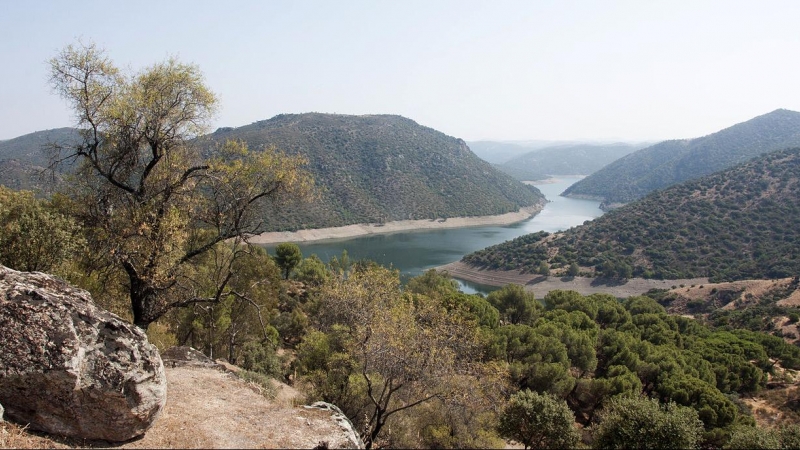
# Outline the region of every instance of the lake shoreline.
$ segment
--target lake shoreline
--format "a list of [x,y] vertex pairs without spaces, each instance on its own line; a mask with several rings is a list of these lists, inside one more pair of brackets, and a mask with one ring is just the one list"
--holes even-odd
[[683,285],[687,286],[708,284],[708,278],[702,278],[671,280],[661,280],[634,278],[617,283],[612,281],[586,277],[563,277],[545,276],[537,274],[523,274],[518,271],[484,270],[473,267],[460,261],[436,267],[436,270],[449,273],[452,277],[483,285],[501,287],[510,284],[516,284],[524,286],[525,290],[535,293],[536,298],[542,298],[549,292],[555,290],[571,290],[576,291],[583,295],[589,295],[597,293],[606,293],[619,298],[625,298],[643,294],[652,289],[670,289],[674,286]]
[[328,240],[346,239],[376,234],[384,234],[424,230],[446,229],[498,225],[508,225],[526,220],[539,213],[544,208],[546,201],[531,206],[525,207],[517,211],[500,215],[467,217],[458,217],[443,219],[408,220],[387,222],[383,224],[374,223],[356,224],[340,227],[323,228],[281,232],[268,232],[250,236],[247,241],[252,244],[263,245],[275,244],[287,242],[312,242]]

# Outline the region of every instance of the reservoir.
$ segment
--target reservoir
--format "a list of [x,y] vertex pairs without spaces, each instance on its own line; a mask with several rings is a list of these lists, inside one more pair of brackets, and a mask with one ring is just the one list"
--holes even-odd
[[[549,201],[542,211],[531,218],[511,225],[489,226],[434,230],[425,230],[374,235],[345,239],[297,243],[305,257],[315,254],[324,262],[335,256],[339,257],[343,250],[347,251],[351,261],[367,259],[400,271],[403,278],[416,276],[431,268],[460,260],[466,254],[527,234],[539,231],[556,232],[580,225],[603,214],[598,201],[566,198],[558,195],[583,177],[561,176],[552,182],[535,185]],[[462,290],[469,293],[482,292],[493,289],[462,282]],[[274,254],[274,245],[268,245],[268,250]]]

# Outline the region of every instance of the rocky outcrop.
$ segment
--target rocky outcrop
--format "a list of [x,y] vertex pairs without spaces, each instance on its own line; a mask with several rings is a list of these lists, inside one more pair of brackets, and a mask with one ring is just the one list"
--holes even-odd
[[331,412],[330,420],[337,424],[341,431],[339,436],[333,435],[335,441],[343,438],[344,442],[338,443],[339,447],[328,447],[331,445],[329,441],[321,441],[322,446],[328,448],[348,448],[365,449],[365,444],[356,431],[354,426],[348,417],[335,405],[325,402],[320,401],[303,407],[309,409],[316,409]]
[[164,366],[170,368],[188,366],[212,368],[222,370],[226,370],[225,366],[216,362],[201,352],[189,346],[173,346],[160,353]]
[[54,277],[40,273],[22,273],[0,266],[0,388],[0,402],[5,406],[6,418],[26,424],[35,429],[55,434],[89,440],[124,441],[141,435],[149,428],[164,406],[166,399],[166,381],[163,365],[156,348],[148,342],[142,330],[95,306],[88,292],[74,287]]

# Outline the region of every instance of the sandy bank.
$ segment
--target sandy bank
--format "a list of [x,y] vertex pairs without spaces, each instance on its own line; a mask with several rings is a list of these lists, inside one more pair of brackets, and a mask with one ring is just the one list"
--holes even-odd
[[461,262],[455,262],[436,268],[449,273],[453,277],[484,285],[495,286],[504,286],[508,284],[516,284],[523,285],[526,290],[534,292],[537,298],[541,298],[552,290],[573,290],[585,295],[597,293],[606,293],[621,298],[640,295],[651,289],[669,289],[673,286],[707,284],[709,279],[703,278],[672,280],[656,280],[637,278],[618,283],[596,278],[574,277],[547,277],[536,274],[521,274],[517,271],[504,271],[482,270],[470,266]]
[[382,224],[357,224],[341,227],[301,230],[293,232],[270,232],[250,237],[248,241],[254,244],[271,244],[287,242],[305,242],[332,239],[343,239],[376,234],[382,234],[418,230],[459,228],[476,226],[507,225],[525,220],[542,210],[545,204],[541,204],[523,208],[516,212],[493,216],[463,217],[429,220],[409,220],[389,222]]

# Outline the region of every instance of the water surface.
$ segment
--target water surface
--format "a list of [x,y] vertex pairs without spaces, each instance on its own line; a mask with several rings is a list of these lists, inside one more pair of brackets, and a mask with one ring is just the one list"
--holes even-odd
[[[351,260],[368,259],[399,270],[404,278],[418,275],[431,268],[459,260],[467,254],[527,234],[539,231],[555,232],[567,229],[598,217],[603,214],[597,201],[565,198],[558,195],[582,177],[559,177],[556,183],[536,184],[549,201],[542,211],[530,219],[510,225],[488,226],[435,230],[425,230],[372,235],[354,238],[297,243],[305,257],[315,253],[324,262],[335,256],[339,257],[346,249]],[[463,290],[467,292],[483,292],[494,289],[461,281]],[[272,254],[274,245],[267,245]]]

